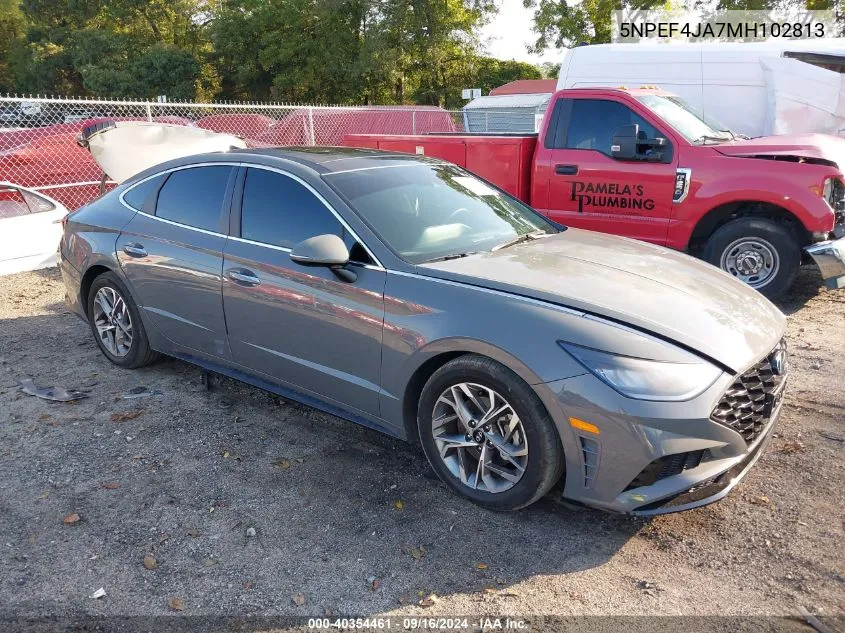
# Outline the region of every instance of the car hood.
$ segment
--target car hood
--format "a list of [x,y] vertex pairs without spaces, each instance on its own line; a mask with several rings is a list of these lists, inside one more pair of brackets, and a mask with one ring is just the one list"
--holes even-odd
[[829,135],[819,134],[770,136],[721,144],[713,147],[719,152],[728,156],[745,157],[776,158],[794,157],[801,159],[829,161],[835,163],[841,170],[845,170],[845,139]]
[[85,128],[79,138],[79,144],[89,150],[93,158],[107,176],[119,184],[150,167],[174,159],[197,154],[247,147],[242,139],[229,134],[219,133],[197,127],[149,122],[127,121],[104,121]]
[[561,233],[492,252],[418,266],[420,271],[432,276],[522,295],[612,319],[672,340],[715,360],[738,373],[772,350],[785,331],[785,319],[780,310],[759,293],[715,267],[678,252],[629,239],[570,228]]

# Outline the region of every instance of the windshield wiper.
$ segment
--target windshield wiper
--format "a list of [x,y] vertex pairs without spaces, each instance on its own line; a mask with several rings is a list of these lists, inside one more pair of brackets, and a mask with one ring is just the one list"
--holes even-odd
[[496,251],[524,242],[540,238],[551,234],[541,230],[521,235],[508,241],[497,245],[492,248],[490,252]]
[[426,260],[421,263],[429,263],[445,261],[466,257],[471,255],[476,254],[481,251],[476,251],[474,252],[469,252],[450,254]]
[[707,141],[711,141],[721,143],[725,142],[732,139],[722,136],[706,135],[702,135],[696,139],[693,143],[696,144],[706,144]]

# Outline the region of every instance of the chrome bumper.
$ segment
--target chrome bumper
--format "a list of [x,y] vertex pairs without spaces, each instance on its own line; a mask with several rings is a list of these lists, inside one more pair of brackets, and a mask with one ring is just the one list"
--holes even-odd
[[845,237],[839,239],[826,241],[810,245],[804,249],[813,259],[820,270],[827,287],[832,289],[845,288]]

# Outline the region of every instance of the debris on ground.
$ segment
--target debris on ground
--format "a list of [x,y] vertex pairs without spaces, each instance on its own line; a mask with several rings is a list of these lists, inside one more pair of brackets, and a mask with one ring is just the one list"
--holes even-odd
[[151,390],[144,386],[139,386],[131,389],[120,397],[123,399],[133,399],[145,397],[160,396],[164,395],[162,391],[158,390]]
[[245,533],[247,537],[255,537],[257,533],[255,528],[253,527],[248,527]]
[[299,606],[303,606],[305,604],[306,600],[305,596],[301,593],[297,593],[292,596],[292,601],[295,605]]
[[177,597],[173,597],[169,599],[168,604],[169,608],[174,611],[184,611],[184,603],[182,598]]
[[125,412],[112,413],[109,419],[113,422],[122,422],[132,420],[140,416],[144,409],[136,409]]
[[101,587],[95,591],[91,594],[90,594],[89,598],[93,599],[97,599],[102,598],[106,596],[106,591]]
[[155,570],[157,567],[157,559],[151,554],[147,554],[143,559],[142,565],[148,570]]
[[69,402],[90,397],[89,394],[79,390],[69,390],[63,387],[59,387],[55,386],[47,388],[40,388],[36,387],[32,379],[25,379],[20,382],[20,389],[25,393],[46,400],[60,402]]
[[75,512],[64,517],[63,522],[66,524],[73,524],[78,523],[81,519],[80,515]]

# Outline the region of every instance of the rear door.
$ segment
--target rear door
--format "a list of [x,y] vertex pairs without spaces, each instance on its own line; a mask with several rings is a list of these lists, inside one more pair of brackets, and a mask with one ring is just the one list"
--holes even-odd
[[[233,232],[225,248],[223,294],[230,345],[236,362],[273,380],[369,415],[379,415],[379,402],[385,273],[373,260],[350,230],[312,186],[292,174],[252,166],[246,170],[241,196],[236,194],[233,209]],[[342,281],[327,267],[298,265],[289,258],[290,249],[302,240],[329,232],[342,237],[350,249],[356,281]]]
[[[620,101],[598,98],[566,98],[556,105],[558,120],[554,132],[545,138],[549,163],[543,171],[548,179],[548,215],[553,220],[571,226],[631,237],[659,244],[665,244],[671,215],[677,160],[671,137]],[[661,137],[667,140],[660,162],[615,160],[611,155],[612,137],[619,128],[635,123],[639,125],[641,137],[650,139]]]
[[210,164],[179,169],[140,183],[122,195],[123,203],[140,210],[122,231],[116,243],[117,255],[135,298],[146,315],[161,334],[186,353],[194,351],[214,357],[229,358],[221,291],[222,260],[228,221],[228,211],[237,168],[229,165]]

